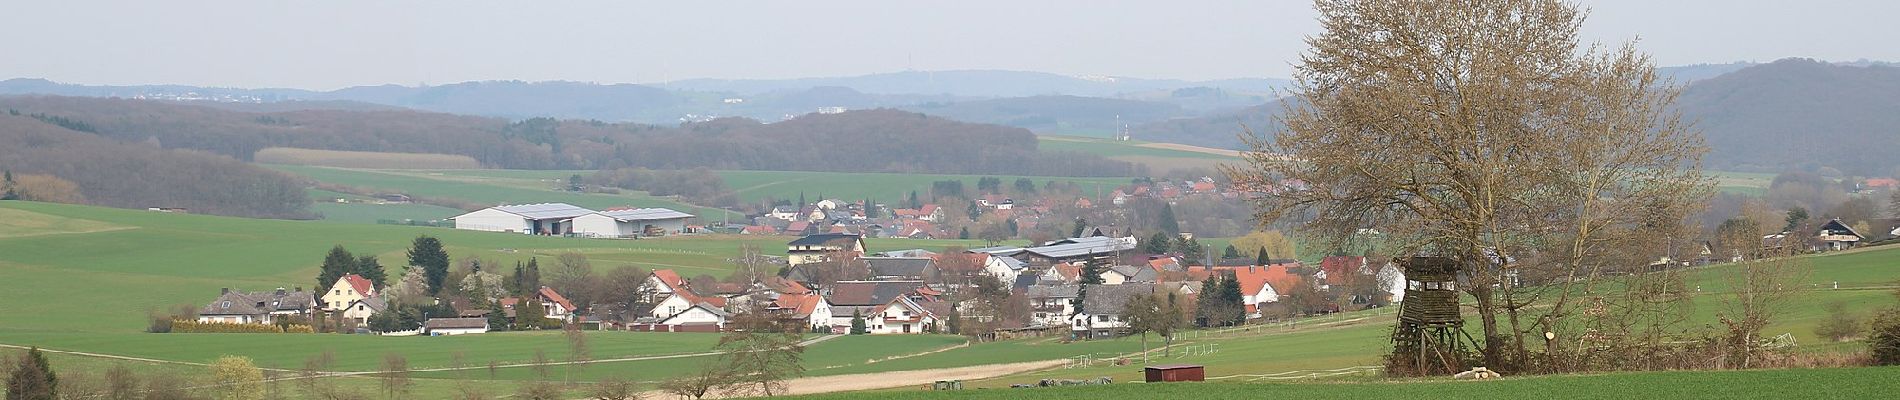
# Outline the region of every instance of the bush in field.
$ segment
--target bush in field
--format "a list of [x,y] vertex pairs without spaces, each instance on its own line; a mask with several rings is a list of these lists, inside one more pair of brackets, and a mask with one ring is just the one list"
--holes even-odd
[[233,323],[201,322],[193,320],[173,320],[170,332],[177,333],[315,333],[310,325],[291,324],[281,328],[275,325],[251,323]]
[[1845,303],[1841,302],[1829,303],[1825,308],[1828,316],[1815,328],[1815,333],[1819,336],[1835,342],[1843,341],[1861,334],[1863,325],[1859,317],[1847,311]]
[[1883,311],[1872,319],[1868,340],[1871,355],[1875,364],[1880,365],[1900,365],[1900,307],[1894,307]]

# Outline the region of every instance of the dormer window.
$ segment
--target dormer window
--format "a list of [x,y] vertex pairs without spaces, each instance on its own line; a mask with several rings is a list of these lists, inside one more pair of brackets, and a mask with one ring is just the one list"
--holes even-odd
[[227,300],[222,302],[222,307],[227,308],[231,307],[231,302]]

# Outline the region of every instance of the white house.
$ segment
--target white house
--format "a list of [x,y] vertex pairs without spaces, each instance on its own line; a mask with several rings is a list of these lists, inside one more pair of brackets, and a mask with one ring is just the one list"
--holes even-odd
[[378,292],[371,281],[357,274],[346,274],[335,282],[327,291],[320,293],[323,309],[327,311],[339,311],[359,300],[375,296]]
[[949,302],[934,302],[920,303],[907,296],[899,296],[888,303],[873,310],[871,318],[866,318],[866,332],[872,334],[904,334],[927,333],[937,330],[948,316]]
[[1075,337],[1094,338],[1103,338],[1112,337],[1119,334],[1128,327],[1128,322],[1121,317],[1128,301],[1136,296],[1152,295],[1157,290],[1154,284],[1130,283],[1118,285],[1088,285],[1083,289],[1085,293],[1082,308],[1076,311],[1070,319],[1071,332]]
[[773,312],[780,314],[780,318],[788,324],[795,320],[812,329],[813,332],[826,333],[833,331],[832,312],[830,304],[821,295],[813,294],[781,294],[769,309]]
[[1032,313],[1031,325],[1047,326],[1068,325],[1075,311],[1073,303],[1078,293],[1079,285],[1032,285],[1027,288],[1026,293]]
[[571,225],[571,219],[593,213],[594,211],[563,203],[540,203],[536,204],[507,205],[492,207],[452,217],[456,229],[533,234],[557,235],[571,233],[575,231]]
[[443,336],[467,334],[478,334],[487,332],[489,328],[487,318],[431,318],[426,320],[423,327],[428,336]]
[[359,299],[351,302],[344,308],[340,314],[343,319],[351,326],[366,326],[369,318],[375,314],[384,311],[387,307],[387,303],[381,296]]
[[[536,293],[536,299],[542,308],[541,313],[550,319],[565,321],[570,321],[576,310],[575,306],[566,298],[547,286],[542,286]],[[518,316],[519,311],[514,308],[521,303],[521,299],[513,297],[506,297],[498,300],[505,310],[515,310]]]
[[227,288],[222,290],[219,297],[199,310],[197,321],[205,323],[273,323],[282,318],[297,316],[308,316],[314,308],[315,301],[311,293],[302,290],[288,291],[282,288],[267,292],[248,292],[234,291]]
[[860,235],[852,234],[816,234],[803,237],[788,243],[787,254],[787,259],[790,266],[796,266],[801,264],[828,261],[833,253],[848,254],[862,256],[866,251],[864,241]]
[[627,237],[671,235],[683,232],[688,222],[694,215],[663,208],[639,208],[596,212],[572,218],[572,228],[574,233],[594,237],[622,238]]
[[[701,302],[683,311],[675,314],[660,321],[661,325],[674,326],[676,331],[698,331],[702,330],[713,331],[722,330],[726,321],[731,315],[722,309],[713,305]],[[700,329],[679,329],[682,327],[696,327]]]

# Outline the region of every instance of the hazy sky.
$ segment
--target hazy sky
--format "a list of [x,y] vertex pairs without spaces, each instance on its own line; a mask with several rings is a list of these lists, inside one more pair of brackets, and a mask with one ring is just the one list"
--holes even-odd
[[[1198,79],[1287,76],[1306,36],[1318,28],[1307,0],[1152,2],[1096,1],[586,1],[395,1],[237,0],[233,1],[61,0],[18,2],[0,13],[0,78],[35,77],[85,84],[176,84],[323,89],[389,83],[409,85],[496,79],[652,82],[692,78],[774,78],[852,75],[903,70],[998,69],[1042,71],[1066,74]],[[1899,1],[1604,0],[1581,2],[1594,10],[1585,30],[1585,40],[1620,41],[1642,36],[1641,46],[1664,65],[1771,60],[1794,56],[1838,60],[1900,60]]]

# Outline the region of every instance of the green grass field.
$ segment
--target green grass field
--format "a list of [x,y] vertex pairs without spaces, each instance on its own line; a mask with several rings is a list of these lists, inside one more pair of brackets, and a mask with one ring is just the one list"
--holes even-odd
[[1141,384],[1120,383],[1102,386],[948,391],[890,391],[801,396],[794,398],[840,400],[903,398],[916,399],[1069,399],[1092,398],[1181,399],[1251,399],[1274,398],[1316,399],[1442,399],[1760,399],[1779,400],[1812,398],[1861,399],[1890,397],[1900,385],[1893,377],[1900,373],[1900,367],[1869,368],[1726,371],[1682,371],[1524,377],[1484,381],[1455,381],[1439,380],[1345,383],[1238,383],[1224,382]]
[[[643,192],[627,192],[617,195],[590,193],[578,193],[560,190],[565,184],[538,177],[554,173],[562,179],[571,174],[558,171],[533,171],[501,172],[489,177],[481,172],[506,170],[458,170],[466,173],[455,174],[439,171],[417,170],[369,170],[283,165],[268,165],[267,167],[307,177],[317,181],[379,191],[403,193],[415,196],[461,200],[478,204],[508,204],[562,202],[595,209],[618,207],[663,207],[699,215],[702,221],[717,221],[722,211],[718,209],[701,207],[647,195]],[[353,211],[345,214],[356,215],[364,212]]]
[[[718,173],[744,202],[754,202],[767,197],[796,201],[802,191],[809,201],[817,201],[821,197],[856,201],[867,199],[888,204],[896,204],[907,199],[913,190],[927,203],[933,181],[958,180],[963,182],[966,191],[974,191],[981,175],[892,174],[886,173],[844,173],[789,171],[719,171]],[[1131,178],[1121,177],[1092,178],[1019,176],[995,175],[1007,188],[1020,178],[1028,178],[1040,188],[1048,182],[1073,183],[1085,194],[1106,193],[1131,182]]]
[[[567,358],[567,342],[558,333],[513,333],[437,338],[415,338],[342,335],[142,334],[145,311],[209,300],[222,286],[248,290],[310,285],[323,254],[333,243],[380,256],[388,266],[400,264],[401,252],[416,235],[428,234],[442,239],[455,259],[476,256],[503,262],[575,252],[588,254],[599,271],[624,265],[678,269],[687,274],[723,274],[742,244],[758,245],[769,254],[782,254],[786,236],[704,236],[641,240],[598,240],[542,237],[421,227],[248,219],[26,202],[0,202],[0,256],[0,292],[9,295],[0,305],[0,343],[188,362],[205,362],[225,354],[248,355],[264,366],[295,367],[308,357],[329,350],[337,356],[337,370],[372,370],[385,353],[403,353],[414,368],[445,368],[459,351],[468,365],[525,363],[539,350],[555,361]],[[813,346],[804,357],[810,375],[832,375],[1093,357],[1093,363],[972,382],[971,387],[999,387],[1046,378],[1138,377],[1138,362],[1117,366],[1115,358],[1136,359],[1142,343],[1136,338],[1066,343],[1053,339],[1023,339],[958,347],[964,340],[949,336],[842,337]],[[1201,363],[1223,381],[1247,380],[1266,375],[1376,365],[1387,346],[1391,307],[1229,332],[1197,331],[1182,335],[1170,358],[1153,353],[1151,363]],[[1812,333],[1827,303],[1843,302],[1859,314],[1895,303],[1884,287],[1900,277],[1900,247],[1866,249],[1801,258],[1811,266],[1802,294],[1765,334],[1793,333],[1804,352],[1855,349],[1858,343],[1826,344]],[[589,335],[594,360],[698,352],[711,348],[715,335],[597,332]],[[651,381],[689,371],[708,357],[612,362],[578,368],[554,367],[554,375],[582,381],[612,376]],[[1712,324],[1731,265],[1693,269],[1688,285],[1705,293],[1693,299],[1693,321]],[[417,373],[432,386],[453,388],[455,380],[512,381],[536,378],[530,368],[500,368],[491,376],[486,369]],[[870,241],[872,251],[979,244],[975,242],[886,239]],[[72,361],[83,372],[111,363]],[[1301,393],[1311,387],[1296,384],[1288,393]],[[1372,376],[1360,374],[1345,380],[1364,381]]]

